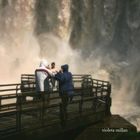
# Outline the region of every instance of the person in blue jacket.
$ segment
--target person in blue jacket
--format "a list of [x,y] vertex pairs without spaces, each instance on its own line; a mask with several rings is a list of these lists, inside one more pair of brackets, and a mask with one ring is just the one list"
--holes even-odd
[[67,103],[72,101],[73,96],[74,92],[74,88],[72,79],[72,75],[71,72],[68,71],[69,67],[67,64],[61,66],[61,71],[59,72],[55,75],[55,79],[59,81],[59,91],[60,91],[59,93],[62,98],[62,102],[67,105]]

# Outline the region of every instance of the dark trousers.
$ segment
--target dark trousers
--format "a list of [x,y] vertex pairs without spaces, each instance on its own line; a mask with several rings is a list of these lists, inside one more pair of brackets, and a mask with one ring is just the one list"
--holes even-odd
[[61,93],[61,95],[62,103],[67,106],[69,102],[70,104],[71,100],[72,102],[73,96],[69,96],[67,92],[65,92]]

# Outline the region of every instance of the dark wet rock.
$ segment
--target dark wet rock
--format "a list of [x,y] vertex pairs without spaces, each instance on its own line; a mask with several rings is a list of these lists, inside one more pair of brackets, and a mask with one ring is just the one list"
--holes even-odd
[[129,122],[127,121],[123,118],[118,115],[112,115],[112,116],[105,119],[104,121],[94,125],[90,126],[83,131],[76,139],[77,140],[108,140],[114,140],[127,139],[128,137],[128,140],[138,140],[140,138],[140,134],[136,132],[136,127]]

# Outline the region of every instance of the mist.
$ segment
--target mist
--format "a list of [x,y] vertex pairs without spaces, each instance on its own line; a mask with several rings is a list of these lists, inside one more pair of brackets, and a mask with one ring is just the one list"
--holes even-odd
[[20,75],[24,73],[32,74],[38,66],[41,59],[46,59],[50,62],[55,61],[57,66],[59,69],[61,65],[66,63],[70,65],[70,70],[72,73],[87,74],[91,74],[93,78],[97,79],[110,81],[112,85],[112,107],[111,109],[113,114],[120,114],[133,123],[140,129],[140,114],[139,110],[140,100],[140,86],[139,84],[140,74],[139,70],[140,66],[140,51],[139,46],[140,42],[139,38],[140,32],[140,22],[139,18],[140,12],[140,2],[136,0],[131,1],[127,0],[88,0],[90,1],[81,0],[77,1],[73,0],[40,0],[0,0],[0,63],[1,67],[0,72],[0,84],[13,83],[20,83]]

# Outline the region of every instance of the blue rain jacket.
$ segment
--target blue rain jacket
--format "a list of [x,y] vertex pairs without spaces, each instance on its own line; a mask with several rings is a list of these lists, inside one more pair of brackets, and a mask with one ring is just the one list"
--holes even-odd
[[61,67],[63,71],[63,73],[60,72],[55,75],[55,79],[59,81],[59,86],[60,92],[61,94],[66,93],[69,95],[67,96],[72,96],[74,93],[74,88],[72,80],[72,76],[71,72],[68,72],[68,65],[66,64],[67,65],[62,65]]

